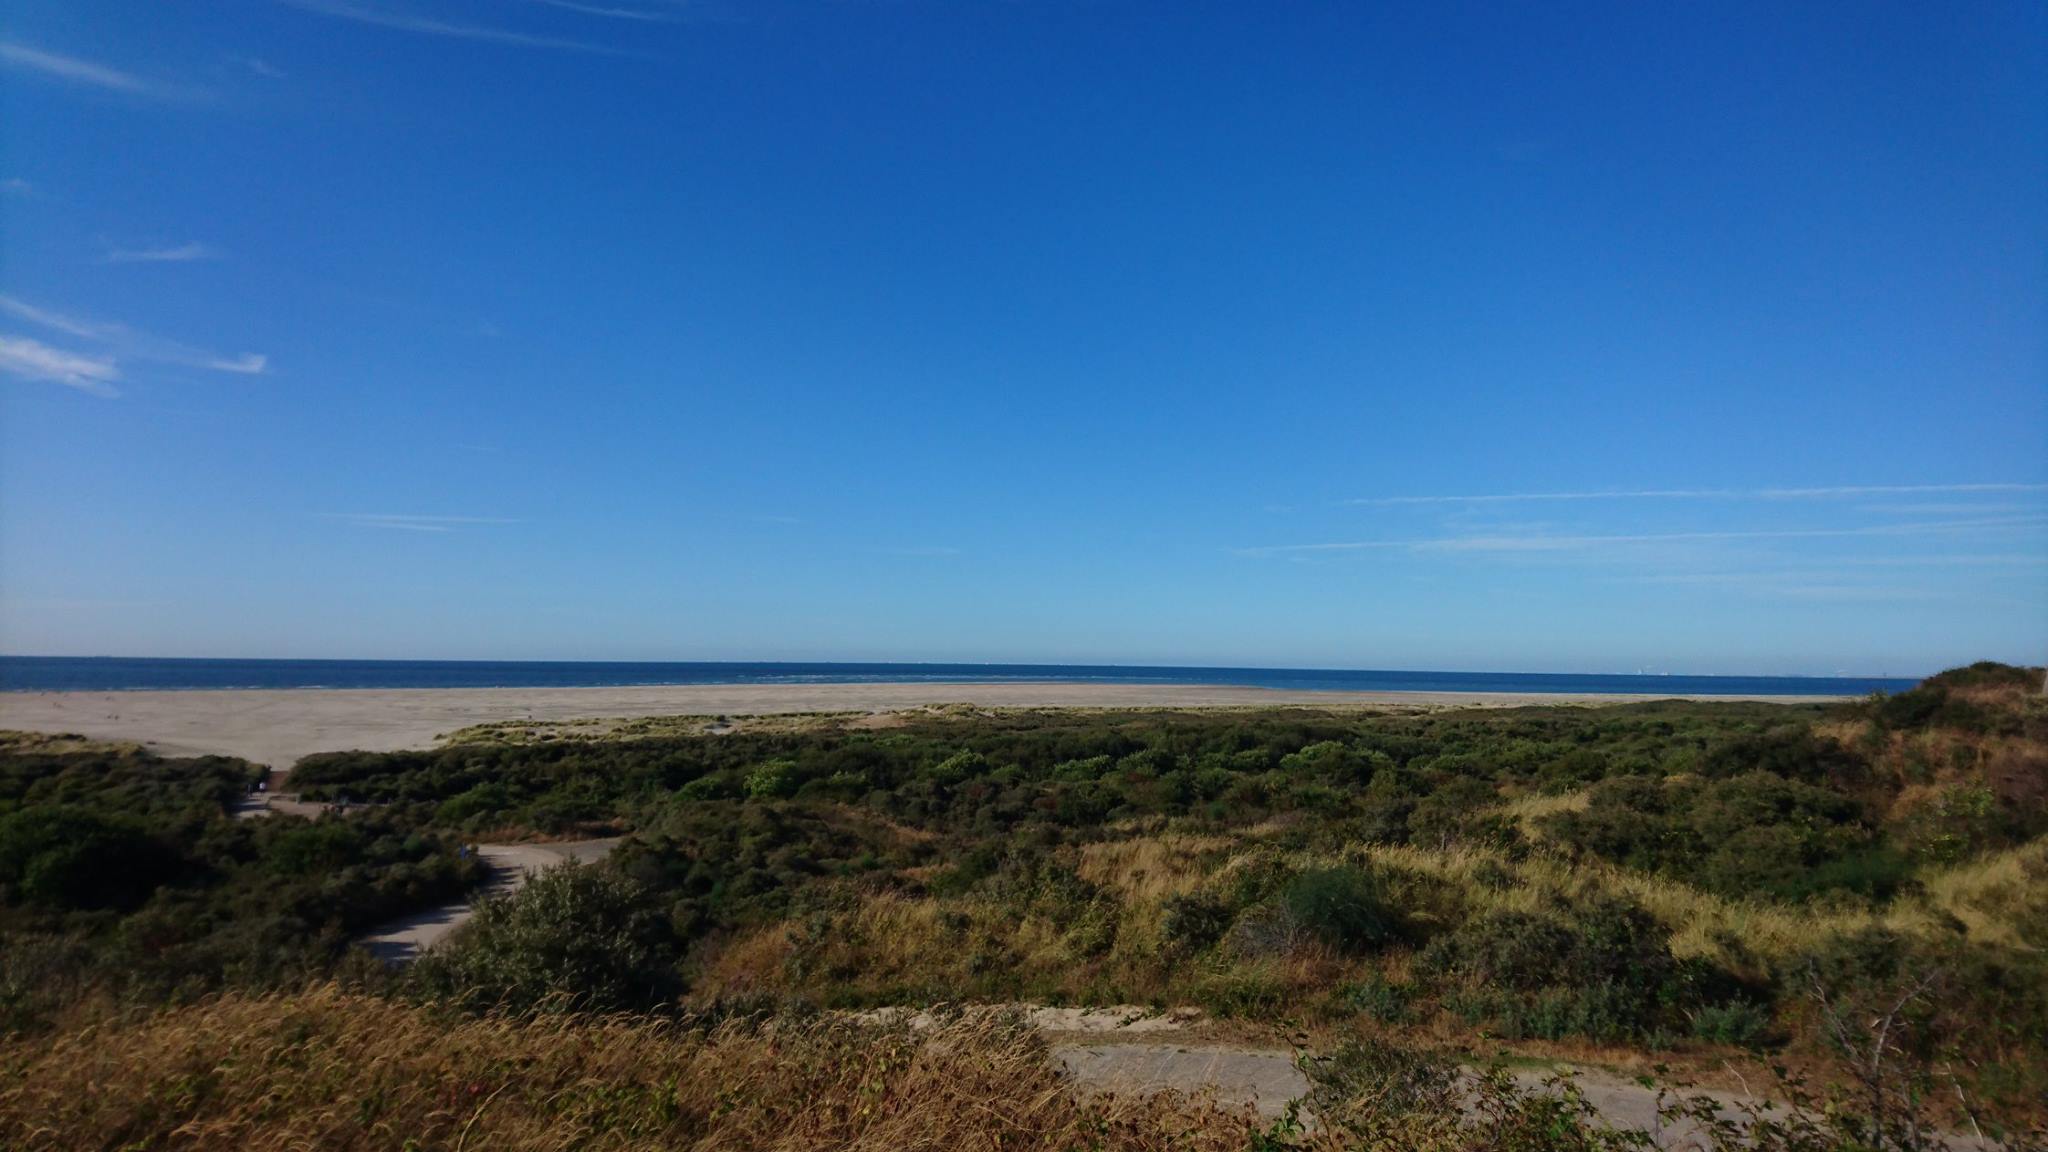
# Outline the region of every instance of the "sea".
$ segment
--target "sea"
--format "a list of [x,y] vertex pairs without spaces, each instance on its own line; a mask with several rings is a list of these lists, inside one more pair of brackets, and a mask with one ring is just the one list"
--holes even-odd
[[802,684],[904,682],[1085,682],[1115,684],[1231,686],[1330,692],[1429,692],[1841,696],[1900,691],[1914,686],[1913,679],[1856,677],[1734,676],[1312,669],[1059,664],[324,660],[0,656],[0,692],[334,688],[338,689],[604,687],[727,684]]

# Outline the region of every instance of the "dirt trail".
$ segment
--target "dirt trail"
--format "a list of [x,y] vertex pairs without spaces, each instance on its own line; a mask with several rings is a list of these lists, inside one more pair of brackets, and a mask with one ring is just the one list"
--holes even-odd
[[537,844],[498,844],[477,846],[478,855],[491,867],[492,877],[471,899],[447,904],[387,924],[363,939],[363,944],[374,955],[388,963],[403,965],[439,943],[474,913],[475,899],[517,890],[534,873],[570,860],[589,863],[604,858],[620,841],[616,839]]

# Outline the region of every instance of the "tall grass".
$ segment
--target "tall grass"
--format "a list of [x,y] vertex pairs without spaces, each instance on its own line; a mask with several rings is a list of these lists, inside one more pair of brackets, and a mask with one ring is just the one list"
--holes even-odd
[[1253,1117],[1176,1097],[1078,1099],[1060,1078],[1042,1042],[1018,1021],[994,1014],[965,1015],[928,1032],[828,1018],[706,1025],[642,1017],[454,1018],[329,986],[294,996],[228,997],[143,1018],[87,1022],[57,1037],[0,1044],[0,1147],[37,1152],[94,1148],[285,1150],[833,1149],[1242,1149],[1253,1131]]
[[[1233,838],[1162,831],[1075,848],[1076,873],[1100,889],[1115,930],[1107,947],[1092,946],[1098,936],[974,894],[943,897],[897,892],[860,894],[836,908],[754,928],[705,951],[694,987],[704,1001],[763,993],[798,993],[845,1005],[962,997],[1029,998],[1066,1002],[1186,1002],[1216,978],[1270,977],[1265,970],[1223,973],[1176,958],[1160,936],[1168,901],[1191,893],[1229,889],[1245,870],[1279,867],[1300,872],[1366,862],[1386,871],[1394,883],[1393,898],[1421,902],[1412,912],[1429,919],[1431,903],[1451,902],[1439,919],[1497,910],[1538,911],[1560,896],[1623,896],[1671,929],[1674,954],[1713,958],[1737,967],[1798,957],[1823,939],[1880,927],[1930,939],[1961,927],[1974,942],[2032,948],[2019,929],[2043,886],[2027,872],[2048,868],[2048,838],[1925,876],[1923,888],[1885,903],[1851,902],[1797,904],[1721,896],[1666,877],[1540,851],[1519,860],[1485,846],[1354,845],[1339,851],[1285,851],[1250,834]],[[1360,967],[1346,960],[1323,976]]]

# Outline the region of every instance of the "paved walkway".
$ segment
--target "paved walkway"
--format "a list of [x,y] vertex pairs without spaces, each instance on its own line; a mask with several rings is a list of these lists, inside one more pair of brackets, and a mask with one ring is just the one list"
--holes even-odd
[[1226,1047],[1172,1046],[1153,1043],[1107,1044],[1054,1043],[1052,1049],[1055,1059],[1084,1093],[1148,1095],[1171,1090],[1190,1095],[1211,1091],[1214,1102],[1229,1109],[1249,1104],[1266,1120],[1278,1119],[1290,1102],[1307,1094],[1310,1083],[1295,1063],[1292,1052]]
[[[1081,1010],[1029,1008],[1031,1022],[1046,1033],[1054,1058],[1081,1094],[1173,1092],[1193,1096],[1205,1094],[1224,1107],[1251,1105],[1264,1120],[1280,1118],[1290,1103],[1307,1095],[1311,1086],[1293,1050],[1205,1042],[1194,1012],[1158,1015],[1139,1008]],[[1554,1072],[1572,1074],[1580,1092],[1601,1118],[1612,1126],[1650,1132],[1658,1149],[1685,1152],[1706,1146],[1699,1128],[1689,1120],[1665,1127],[1658,1116],[1659,1091],[1631,1079],[1598,1069],[1558,1065]],[[1671,1087],[1672,1098],[1707,1097],[1715,1102],[1721,1119],[1746,1124],[1742,1106],[1748,1097],[1726,1092]],[[1530,1093],[1544,1093],[1552,1071],[1525,1069],[1510,1073],[1517,1086]],[[1993,1145],[1978,1136],[1950,1133],[1943,1136],[1952,1152],[1987,1152]],[[1312,1127],[1315,1117],[1304,1114],[1303,1120]]]

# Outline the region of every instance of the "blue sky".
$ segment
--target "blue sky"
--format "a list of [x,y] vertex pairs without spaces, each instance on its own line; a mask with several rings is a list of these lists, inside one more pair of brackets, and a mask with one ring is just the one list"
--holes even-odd
[[0,651],[22,654],[556,658],[1036,660],[1588,671],[1923,673],[1960,660],[2048,655],[2048,10],[2037,4],[1331,5],[550,0],[14,0],[0,38]]

